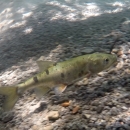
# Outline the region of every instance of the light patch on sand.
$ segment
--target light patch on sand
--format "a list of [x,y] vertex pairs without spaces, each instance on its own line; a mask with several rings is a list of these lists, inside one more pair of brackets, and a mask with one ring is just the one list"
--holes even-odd
[[25,8],[22,8],[18,9],[17,13],[24,13],[25,12]]
[[31,27],[26,28],[23,32],[26,34],[28,34],[32,32],[33,30],[33,28]]
[[23,19],[30,17],[33,13],[32,12],[28,12],[28,13],[21,14],[23,15],[22,18]]
[[111,5],[116,6],[122,7],[126,5],[125,4],[121,2],[115,2]]
[[3,10],[0,14],[1,15],[6,14],[4,13],[8,13],[12,11],[12,8],[7,8]]
[[24,20],[25,21],[17,22],[14,24],[10,26],[10,28],[14,28],[19,27],[26,24],[26,21]]

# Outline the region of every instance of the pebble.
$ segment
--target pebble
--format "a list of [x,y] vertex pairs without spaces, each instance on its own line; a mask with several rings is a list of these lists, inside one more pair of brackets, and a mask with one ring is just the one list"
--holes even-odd
[[[53,130],[53,126],[49,125],[51,126],[45,126],[45,127],[41,125],[33,125],[31,128],[31,130]],[[30,130],[30,129],[29,128],[29,130]]]
[[98,130],[96,128],[92,128],[91,130]]
[[98,106],[97,110],[96,108],[97,113],[101,113],[103,111],[104,107],[105,106],[101,105],[99,106]]
[[1,118],[2,122],[6,123],[10,121],[14,118],[14,113],[12,112],[5,112],[7,113],[3,113],[1,116]]
[[98,118],[92,117],[91,116],[91,120],[95,122],[97,119]]
[[83,115],[86,119],[90,119],[91,115],[89,114],[83,114]]
[[79,111],[80,107],[79,106],[75,106],[72,111],[73,114],[75,114]]
[[39,126],[38,125],[34,125],[30,128],[33,130],[38,130],[39,128]]
[[48,113],[48,119],[51,120],[57,120],[59,117],[59,112],[57,111],[52,111]]
[[40,107],[37,107],[34,111],[34,113],[37,113],[42,111],[47,108],[47,104],[45,102],[41,102],[39,106]]
[[110,111],[112,116],[115,116],[119,114],[119,110],[115,107],[112,107]]
[[53,130],[53,126],[46,126],[42,129],[45,130]]

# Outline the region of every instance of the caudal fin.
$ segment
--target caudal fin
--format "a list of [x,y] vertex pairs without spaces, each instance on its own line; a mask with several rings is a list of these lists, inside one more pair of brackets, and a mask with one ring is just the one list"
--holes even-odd
[[19,95],[17,93],[17,87],[0,87],[0,94],[5,96],[5,100],[3,104],[3,107],[4,111],[8,111],[12,109],[17,101],[19,97]]

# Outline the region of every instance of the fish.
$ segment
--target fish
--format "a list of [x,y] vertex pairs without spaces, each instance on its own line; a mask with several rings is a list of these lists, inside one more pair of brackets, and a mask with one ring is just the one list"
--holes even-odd
[[84,77],[88,77],[94,74],[96,74],[102,71],[107,69],[115,63],[117,62],[117,56],[114,54],[109,54],[105,53],[95,52],[95,53],[83,55],[68,59],[69,60],[59,62],[45,61],[37,61],[38,67],[39,65],[40,72],[27,80],[25,82],[12,86],[6,86],[0,87],[0,94],[5,96],[4,102],[3,105],[3,109],[4,111],[8,111],[12,109],[15,105],[18,100],[25,91],[32,88],[34,89],[37,95],[42,95],[42,96],[49,92],[50,90],[54,90],[55,94],[62,94],[64,90],[65,90],[67,86],[77,81],[82,79]]

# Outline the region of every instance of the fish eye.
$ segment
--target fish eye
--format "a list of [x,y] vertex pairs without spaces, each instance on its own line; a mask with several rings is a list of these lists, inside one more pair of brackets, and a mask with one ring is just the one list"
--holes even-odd
[[104,58],[104,62],[106,65],[109,61],[109,59],[107,57],[105,60]]

